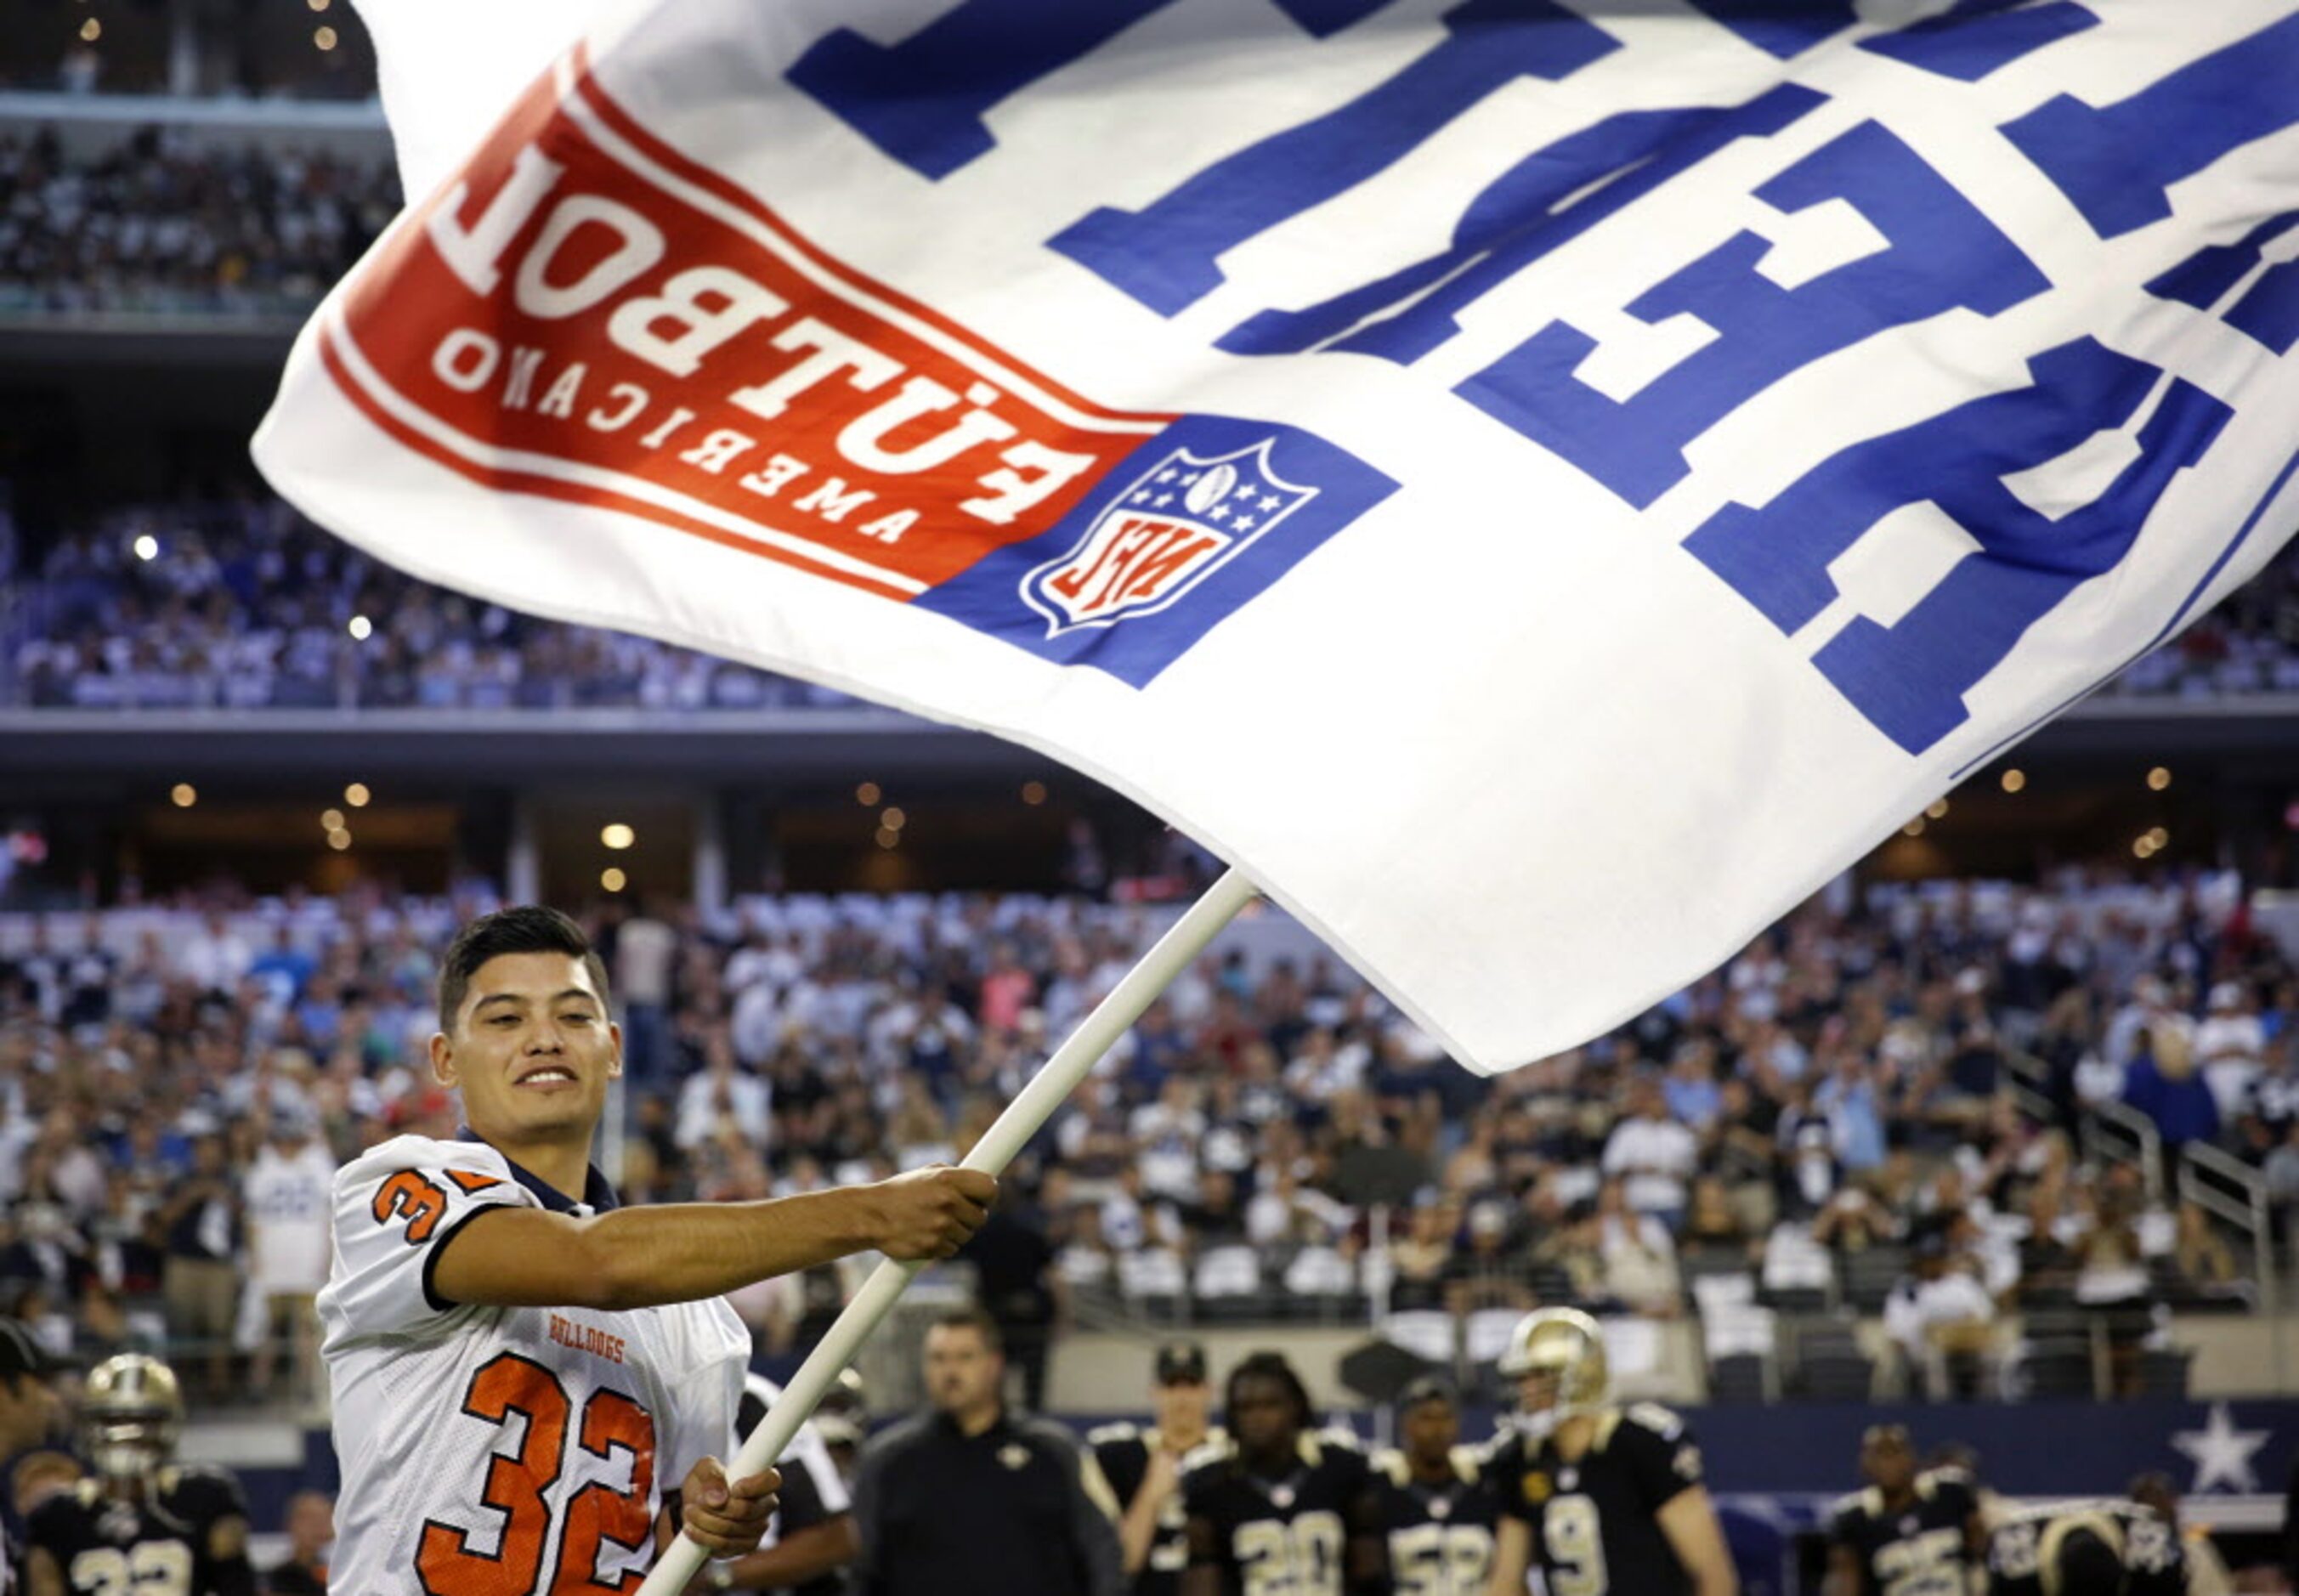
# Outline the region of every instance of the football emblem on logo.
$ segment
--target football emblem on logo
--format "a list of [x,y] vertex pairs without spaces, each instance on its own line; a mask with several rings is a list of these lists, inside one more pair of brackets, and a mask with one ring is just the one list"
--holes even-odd
[[1065,554],[1030,571],[1020,583],[1022,595],[1047,621],[1049,637],[1080,628],[1100,627],[1164,610],[1316,495],[1318,489],[1279,478],[1270,461],[1274,436],[1226,454],[1208,459],[1182,447],[1167,453],[1116,489],[1079,541]]

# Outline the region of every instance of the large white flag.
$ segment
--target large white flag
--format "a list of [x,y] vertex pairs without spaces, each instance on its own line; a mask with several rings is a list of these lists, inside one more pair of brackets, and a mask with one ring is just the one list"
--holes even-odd
[[1699,975],[1974,767],[2250,576],[2299,520],[2299,0],[658,0],[570,21],[569,6],[367,0],[415,203],[304,329],[256,453],[277,487],[318,520],[418,574],[534,611],[686,642],[1033,744],[1132,795],[1245,869],[1474,1065],[1502,1068],[1585,1039]]

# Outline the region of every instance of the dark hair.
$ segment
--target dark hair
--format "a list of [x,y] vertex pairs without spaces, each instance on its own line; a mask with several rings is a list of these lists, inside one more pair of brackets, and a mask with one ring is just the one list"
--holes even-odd
[[566,915],[547,906],[527,905],[506,909],[476,919],[461,930],[444,954],[439,982],[439,1020],[441,1031],[452,1034],[472,977],[487,961],[501,956],[533,952],[556,952],[581,960],[602,1004],[608,1001],[608,981],[604,965],[580,927]]
[[2065,1534],[2059,1543],[2054,1559],[2057,1587],[2063,1596],[2113,1596],[2124,1589],[2127,1570],[2118,1551],[2095,1529],[2079,1525]]
[[1237,1392],[1240,1383],[1247,1378],[1258,1377],[1274,1381],[1284,1388],[1295,1406],[1298,1423],[1305,1430],[1312,1425],[1314,1409],[1305,1385],[1283,1355],[1272,1350],[1252,1352],[1232,1369],[1224,1386],[1224,1406],[1232,1410],[1237,1403]]
[[1457,1396],[1451,1385],[1440,1376],[1422,1376],[1412,1380],[1400,1392],[1395,1404],[1397,1412],[1401,1415],[1425,1405],[1441,1404],[1448,1408],[1457,1408]]
[[930,1329],[949,1329],[969,1328],[977,1332],[989,1350],[1002,1356],[1005,1349],[1002,1334],[996,1322],[985,1310],[974,1305],[949,1309],[938,1313],[930,1323]]

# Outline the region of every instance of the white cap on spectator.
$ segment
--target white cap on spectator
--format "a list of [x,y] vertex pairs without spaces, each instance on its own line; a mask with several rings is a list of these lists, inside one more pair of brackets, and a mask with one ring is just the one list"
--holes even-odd
[[2240,1009],[2244,1004],[2245,995],[2242,984],[2233,981],[2223,981],[2214,985],[2209,993],[2208,1007],[2212,1010]]

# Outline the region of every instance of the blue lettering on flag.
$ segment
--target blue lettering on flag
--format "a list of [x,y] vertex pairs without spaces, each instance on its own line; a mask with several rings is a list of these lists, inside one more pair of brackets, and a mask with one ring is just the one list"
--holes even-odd
[[2046,290],[2051,284],[1996,226],[1895,136],[1874,122],[1863,122],[1764,184],[1757,197],[1785,213],[1839,198],[1853,204],[1886,239],[1889,247],[1830,270],[1792,290],[1774,284],[1758,270],[1772,245],[1746,230],[1631,301],[1629,313],[1654,325],[1687,312],[1714,332],[1716,337],[1624,401],[1614,401],[1574,375],[1598,343],[1569,323],[1552,323],[1455,390],[1519,433],[1570,460],[1631,504],[1645,508],[1689,472],[1682,449],[1723,417],[1794,370],[1876,334],[1961,308],[1990,316]]
[[1567,137],[1526,157],[1476,196],[1456,226],[1450,248],[1300,311],[1266,311],[1247,320],[1218,341],[1218,347],[1237,353],[1299,353],[1323,346],[1411,364],[1457,334],[1460,312],[1508,278],[1738,138],[1770,136],[1826,100],[1821,94],[1797,86],[1781,85],[1746,105],[1623,112]]
[[1314,550],[1398,490],[1395,480],[1315,435],[1280,424],[1197,414],[1183,418],[1129,453],[1064,520],[1037,537],[996,553],[912,602],[943,615],[1057,663],[1091,667],[1137,688],[1145,686],[1224,619],[1266,590]]
[[2116,237],[2172,215],[2167,190],[2239,147],[2299,121],[2299,16],[2295,14],[2179,70],[2121,103],[2096,108],[2063,93],[2001,129],[2004,135],[2054,181],[2103,238]]
[[1789,59],[1849,28],[1856,21],[1852,0],[1804,0],[1799,5],[1783,5],[1780,0],[1690,0],[1694,6],[1750,44],[1780,59]]
[[2266,247],[2299,224],[2299,210],[2270,217],[2233,244],[2208,246],[2145,285],[2148,293],[2209,312],[2256,270],[2260,275],[2223,315],[2225,322],[2279,355],[2287,353],[2299,340],[2299,261],[2287,260],[2261,268]]
[[[2121,563],[2177,471],[2198,462],[2232,414],[2226,404],[2184,380],[2173,380],[2150,414],[2139,415],[2163,376],[2156,367],[2083,338],[2033,357],[2029,387],[1971,401],[1938,417],[1842,450],[1760,509],[1730,504],[1709,519],[1682,545],[1787,635],[1813,621],[1838,593],[1826,568],[1888,514],[1928,500],[1979,544],[1893,626],[1856,617],[1817,652],[1813,663],[1879,729],[1912,755],[1923,753],[1969,718],[1963,696],[2006,658],[2023,635],[2080,586]],[[2054,518],[2029,506],[2003,479],[2058,461],[2100,433],[2137,425],[2137,452],[2097,498]]]
[[[883,46],[850,29],[839,29],[813,44],[787,73],[787,79],[889,155],[930,180],[943,178],[996,147],[984,118],[998,104],[1098,49],[1128,28],[1174,3],[1170,0],[963,0],[959,4],[897,45]],[[1324,37],[1388,5],[1392,0],[1275,0],[1280,9],[1313,37]]]
[[1390,78],[1335,110],[1262,140],[1199,171],[1141,212],[1100,207],[1057,234],[1048,244],[1160,315],[1175,315],[1224,281],[1219,255],[1378,175],[1501,87],[1523,77],[1559,81],[1620,47],[1611,36],[1550,0],[1467,0],[1442,15],[1448,36]]
[[2097,26],[2099,20],[2089,5],[2072,0],[1961,0],[1952,10],[1892,32],[1861,41],[1860,48],[1958,81],[1975,82],[2046,46]]

